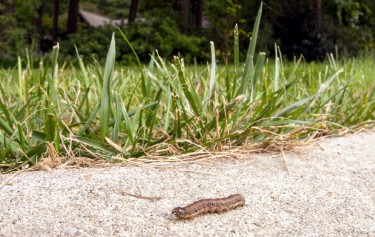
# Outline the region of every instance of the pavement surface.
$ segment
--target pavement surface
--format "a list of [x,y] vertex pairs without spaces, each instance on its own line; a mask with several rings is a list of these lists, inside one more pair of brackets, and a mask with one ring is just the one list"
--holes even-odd
[[[154,165],[128,165],[100,168],[55,169],[51,171],[23,172],[16,174],[0,174],[0,236],[174,236],[375,236],[375,130],[334,138],[324,138],[310,145],[282,154],[271,153],[259,154],[252,154],[240,159],[207,159],[190,163]],[[174,207],[183,206],[204,198],[221,198],[238,193],[242,194],[246,200],[245,206],[227,212],[202,215],[190,220],[178,220],[170,213]]]

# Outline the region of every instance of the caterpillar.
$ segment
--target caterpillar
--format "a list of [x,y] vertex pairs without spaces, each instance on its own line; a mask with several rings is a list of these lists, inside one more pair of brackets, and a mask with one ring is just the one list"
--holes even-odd
[[208,213],[212,213],[216,212],[219,213],[233,209],[237,207],[244,206],[245,204],[245,200],[243,196],[239,194],[235,194],[229,196],[225,198],[211,199],[203,199],[195,202],[185,207],[177,207],[172,210],[172,214],[173,214],[179,219],[191,219],[199,215]]

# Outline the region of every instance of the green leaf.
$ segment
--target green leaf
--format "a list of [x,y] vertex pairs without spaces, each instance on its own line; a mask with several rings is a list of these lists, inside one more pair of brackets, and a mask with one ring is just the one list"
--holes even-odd
[[108,153],[112,155],[115,155],[119,153],[116,149],[111,146],[110,146],[103,142],[90,139],[85,137],[78,136],[74,137],[80,142],[93,148],[101,151],[105,153]]
[[110,108],[111,98],[110,88],[112,76],[115,60],[115,42],[114,33],[113,33],[105,65],[104,71],[104,75],[102,89],[102,94],[100,108],[100,116],[99,120],[100,134],[100,141],[104,141],[106,134],[108,131],[111,114]]
[[135,57],[139,68],[141,72],[141,85],[143,97],[149,98],[150,94],[149,95],[149,91],[147,91],[147,85],[146,78],[144,74],[143,67],[143,65],[140,60],[134,48],[126,36],[121,30],[119,27],[118,30],[119,30],[121,35],[125,41],[131,49]]
[[249,78],[250,80],[251,78],[251,73],[254,73],[254,58],[257,40],[259,29],[262,12],[262,9],[263,3],[261,3],[258,12],[254,26],[252,34],[252,36],[250,39],[250,44],[248,49],[245,63],[245,67],[243,73],[241,81],[241,84],[238,92],[237,95],[244,94],[246,90]]
[[206,99],[206,104],[210,99],[212,94],[215,87],[216,81],[216,64],[215,49],[214,42],[212,41],[210,42],[211,50],[211,67],[210,78],[209,87],[209,91],[208,95]]

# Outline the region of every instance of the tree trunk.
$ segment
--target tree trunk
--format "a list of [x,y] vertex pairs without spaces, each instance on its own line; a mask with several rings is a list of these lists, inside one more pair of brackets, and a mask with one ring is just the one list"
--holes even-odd
[[196,0],[195,17],[195,25],[200,29],[202,26],[203,8],[204,4],[204,0]]
[[321,30],[322,22],[322,4],[321,0],[316,0],[316,9],[317,25],[317,29],[320,33]]
[[35,18],[34,23],[34,30],[35,36],[33,37],[36,41],[36,51],[39,53],[41,51],[42,33],[42,22],[44,11],[43,3],[41,3],[41,4],[37,9],[37,18]]
[[59,12],[59,0],[54,0],[53,17],[53,30],[52,37],[54,42],[58,41],[57,40],[58,34],[58,28]]
[[180,0],[180,8],[182,19],[182,32],[186,34],[189,29],[189,25],[190,9],[190,0]]
[[67,34],[76,33],[78,29],[78,18],[79,4],[79,0],[70,0],[68,16]]
[[135,21],[136,17],[137,10],[138,8],[139,0],[132,0],[131,3],[129,11],[128,20],[128,24],[129,24]]

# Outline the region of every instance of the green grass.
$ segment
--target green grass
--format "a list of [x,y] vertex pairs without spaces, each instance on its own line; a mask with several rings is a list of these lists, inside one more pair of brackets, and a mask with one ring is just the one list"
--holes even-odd
[[[260,8],[245,62],[239,62],[238,37],[234,37],[234,61],[225,65],[216,65],[214,42],[211,42],[212,59],[209,66],[186,66],[182,57],[175,57],[171,62],[161,59],[155,51],[148,65],[140,63],[134,50],[135,59],[139,65],[137,69],[115,65],[115,42],[112,38],[104,68],[97,64],[85,65],[77,53],[79,67],[72,66],[68,63],[59,64],[58,56],[59,46],[53,49],[50,62],[40,62],[39,68],[33,70],[33,58],[20,59],[16,69],[0,69],[0,171],[8,171],[36,165],[41,159],[51,153],[51,144],[58,157],[70,157],[81,156],[91,158],[99,157],[106,160],[116,162],[124,158],[192,152],[203,147],[212,150],[220,150],[232,146],[240,146],[247,143],[302,139],[327,134],[339,133],[343,129],[358,129],[359,125],[369,124],[375,120],[375,71],[373,58],[366,58],[337,60],[330,54],[325,62],[307,63],[301,58],[289,63],[282,60],[281,53],[275,45],[276,57],[270,60],[264,52],[256,53],[256,40],[261,13]],[[125,41],[132,47],[124,34],[119,31]],[[238,35],[237,25],[233,34]]]

